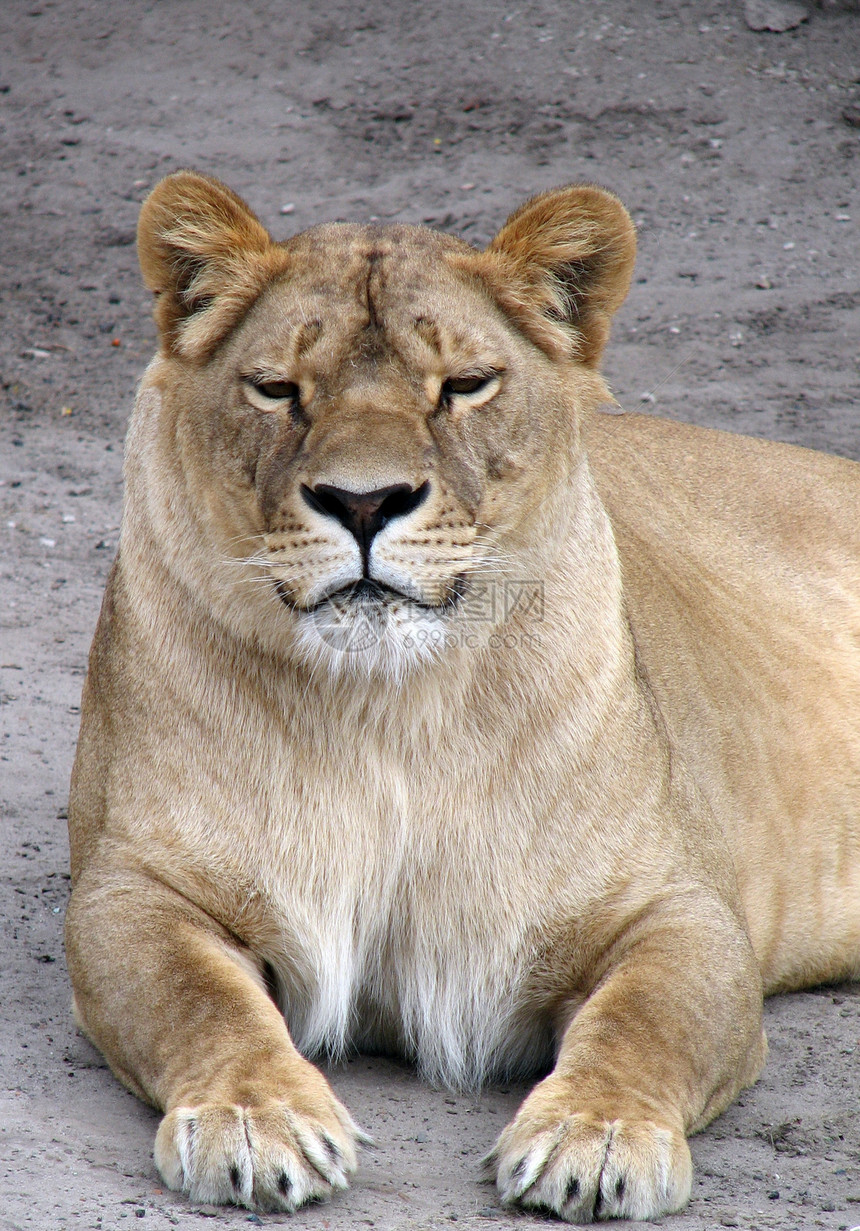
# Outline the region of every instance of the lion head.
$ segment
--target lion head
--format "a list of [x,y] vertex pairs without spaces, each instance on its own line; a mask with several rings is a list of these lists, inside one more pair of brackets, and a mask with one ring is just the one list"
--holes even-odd
[[[597,369],[612,315],[628,290],[636,242],[628,214],[614,195],[594,186],[570,186],[536,196],[514,214],[484,252],[457,238],[415,226],[325,224],[276,244],[244,203],[215,179],[183,171],[160,182],[142,207],[138,243],[143,274],[156,299],[161,348],[143,386],[158,391],[157,419],[159,443],[146,482],[158,471],[167,485],[155,516],[166,562],[234,628],[293,660],[399,676],[438,655],[458,635],[485,637],[506,617],[494,593],[500,579],[532,576],[565,518],[563,495],[581,459],[580,432],[583,414],[609,396]],[[179,521],[180,506],[196,524],[193,532]]]

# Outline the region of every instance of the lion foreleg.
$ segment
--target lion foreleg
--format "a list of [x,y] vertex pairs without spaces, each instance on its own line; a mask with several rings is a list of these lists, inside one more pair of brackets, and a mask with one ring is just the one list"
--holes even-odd
[[266,992],[259,965],[247,949],[216,922],[170,888],[142,876],[121,874],[90,883],[85,875],[75,887],[67,919],[67,952],[78,1021],[128,1087],[166,1112],[156,1137],[155,1160],[167,1185],[203,1202],[233,1202],[250,1207],[290,1210],[345,1186],[356,1165],[356,1144],[361,1135],[321,1074],[296,1052],[282,1016]]
[[758,1076],[765,1054],[758,969],[743,930],[727,908],[700,903],[657,909],[639,929],[608,955],[604,975],[565,1030],[555,1071],[535,1088],[503,1134],[488,1161],[505,1202],[549,1209],[571,1223],[612,1217],[650,1219],[682,1208],[690,1194],[692,1166],[685,1135],[702,1127]]

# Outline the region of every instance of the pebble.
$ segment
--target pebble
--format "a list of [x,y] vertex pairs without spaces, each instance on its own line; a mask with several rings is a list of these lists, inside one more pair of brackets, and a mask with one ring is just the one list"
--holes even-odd
[[745,0],[744,13],[747,26],[754,31],[764,31],[780,33],[796,28],[809,19],[808,11],[803,5],[792,0]]
[[51,548],[55,547],[56,543],[54,539],[46,537],[41,537],[39,541],[41,545],[46,547]]
[[292,214],[295,210],[295,203],[288,203],[280,206],[280,213],[283,215],[287,215]]

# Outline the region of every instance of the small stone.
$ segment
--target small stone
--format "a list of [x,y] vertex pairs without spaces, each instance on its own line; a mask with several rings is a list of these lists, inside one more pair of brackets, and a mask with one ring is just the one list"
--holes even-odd
[[842,119],[849,127],[860,128],[860,105],[856,104],[851,104],[842,110]]
[[292,214],[295,210],[295,203],[286,203],[280,207],[280,213],[283,215],[287,215]]
[[254,1225],[259,1226],[264,1226],[262,1219],[255,1213],[251,1213],[246,1217],[246,1221]]
[[803,5],[792,0],[745,0],[744,13],[746,23],[751,30],[781,33],[798,27],[809,18],[808,12]]
[[133,246],[136,241],[136,230],[132,227],[125,228],[114,226],[106,226],[99,231],[97,241],[101,247],[126,247]]
[[767,276],[762,276],[755,284],[758,289],[767,290],[772,288],[772,284],[770,280]]

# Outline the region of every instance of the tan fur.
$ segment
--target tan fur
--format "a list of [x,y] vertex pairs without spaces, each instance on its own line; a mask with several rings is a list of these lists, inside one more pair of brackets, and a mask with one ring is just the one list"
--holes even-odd
[[[462,1087],[550,1066],[489,1158],[503,1201],[548,1208],[569,1221],[656,1217],[685,1204],[692,1176],[686,1137],[720,1112],[762,1067],[761,994],[860,971],[860,468],[850,462],[642,417],[596,414],[609,395],[597,370],[611,315],[627,291],[635,248],[632,224],[616,197],[590,185],[545,193],[516,212],[485,253],[421,228],[323,225],[276,246],[240,200],[214,180],[184,172],[160,183],[142,209],[139,246],[163,341],[143,380],[128,438],[124,526],[90,661],[70,810],[73,882],[66,941],[78,1020],[129,1088],[165,1111],[155,1156],[166,1183],[198,1199],[288,1210],[347,1184],[361,1135],[308,1057],[362,1047],[405,1053],[429,1079]],[[385,518],[364,558],[338,502],[377,490]],[[365,568],[378,588],[354,588]]]

